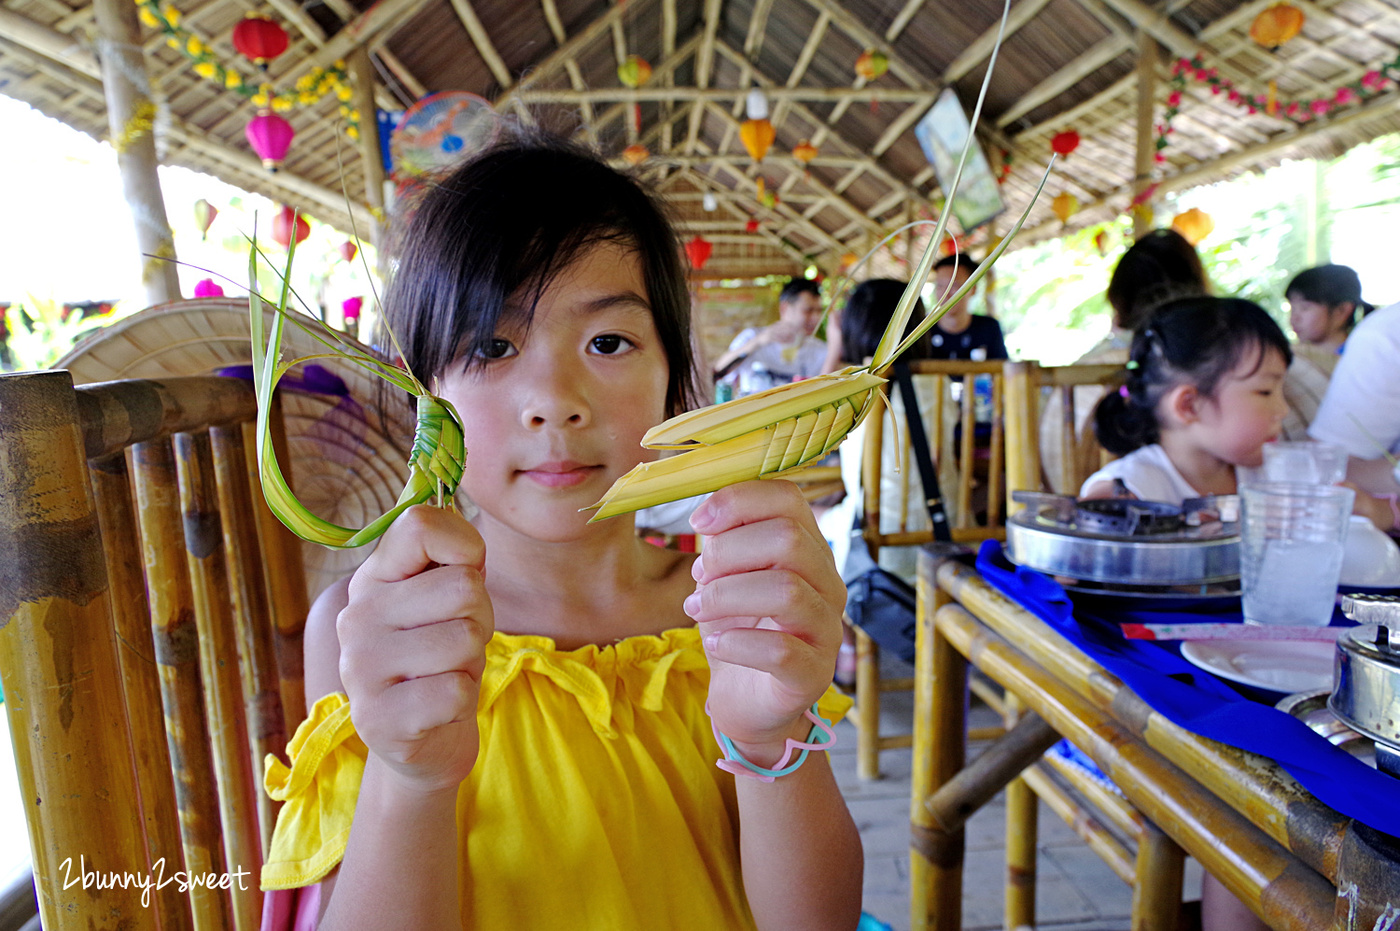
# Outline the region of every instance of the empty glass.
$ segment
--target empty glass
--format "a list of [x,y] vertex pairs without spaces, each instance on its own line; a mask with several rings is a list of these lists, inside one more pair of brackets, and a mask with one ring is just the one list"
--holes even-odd
[[1331,485],[1341,482],[1346,474],[1347,454],[1341,447],[1317,441],[1299,442],[1277,442],[1264,445],[1263,480],[1273,482],[1290,482]]
[[1244,618],[1249,623],[1325,627],[1331,620],[1355,492],[1341,486],[1277,482],[1262,482],[1241,486],[1241,578]]

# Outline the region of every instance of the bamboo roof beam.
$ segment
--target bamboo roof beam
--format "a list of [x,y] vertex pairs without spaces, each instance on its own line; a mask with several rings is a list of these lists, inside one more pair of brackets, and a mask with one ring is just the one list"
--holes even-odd
[[[721,8],[721,0],[704,0],[704,18],[701,43],[697,53],[695,67],[695,85],[697,89],[705,89],[710,81],[716,42],[716,36]],[[696,149],[703,108],[698,107],[691,109],[686,146],[687,153],[693,154]]]
[[[823,229],[810,221],[804,219],[787,205],[780,200],[771,208],[762,208],[771,215],[780,216],[795,223],[805,236],[817,242],[825,242],[832,246],[840,248],[842,244]],[[722,157],[716,156],[713,160],[717,167],[731,175],[739,185],[746,183],[747,179],[742,170]]]
[[[808,36],[800,53],[783,86],[790,89],[797,87],[806,73],[825,35],[830,23],[830,16],[823,11],[818,14],[817,20]],[[791,102],[784,98],[779,100],[772,115],[772,124],[776,127],[781,126]]]
[[[667,59],[655,66],[653,73],[654,78],[670,76],[678,66],[695,54],[703,38],[697,34],[689,39]],[[598,115],[593,124],[592,129],[596,133],[614,119],[624,114],[629,104],[617,103]],[[693,100],[687,105],[692,106],[700,102]]]
[[933,101],[929,100],[927,104],[920,102],[911,103],[899,116],[892,120],[880,137],[870,149],[870,154],[877,158],[883,154],[929,110]]
[[[663,0],[661,20],[661,46],[663,59],[670,57],[675,52],[678,27],[676,0]],[[672,104],[663,104],[663,118],[662,150],[668,153],[672,147]],[[665,86],[670,87],[674,86],[674,73],[668,73],[665,78]]]
[[280,76],[280,80],[291,82],[316,67],[326,68],[347,57],[351,51],[361,46],[372,45],[388,38],[424,7],[429,0],[379,0],[346,25],[313,54],[305,57]]
[[416,78],[403,62],[385,46],[381,46],[375,52],[376,56],[397,81],[401,83],[416,100],[428,94],[426,86]]
[[[577,104],[583,101],[628,103],[701,100],[714,103],[743,102],[747,89],[727,88],[665,87],[649,85],[641,88],[611,87],[580,91],[556,88],[523,90],[517,95],[532,103]],[[869,101],[907,103],[931,102],[929,92],[917,89],[868,87],[863,89],[825,88],[808,86],[790,87],[775,85],[764,89],[768,99],[795,103],[801,101],[823,102],[844,101],[865,102]],[[821,120],[813,115],[812,119],[821,124]]]
[[[945,70],[943,77],[944,83],[951,84],[969,73],[990,56],[991,51],[995,45],[999,27],[998,23],[988,28],[961,53]],[[1010,11],[1007,18],[1005,38],[1009,38],[1023,26],[1028,23],[1048,4],[1049,0],[1020,0]]]
[[[560,49],[568,43],[568,37],[554,0],[541,0],[541,6],[549,29]],[[564,60],[563,65],[572,87],[576,90],[587,89],[575,56]],[[593,129],[594,115],[592,104],[585,102],[580,107],[585,133],[596,146],[597,136]]]
[[[757,0],[751,14],[742,54],[739,58],[740,76],[738,87],[747,88],[751,80],[753,68],[766,33],[766,25],[774,0]],[[736,131],[733,126],[727,126],[718,148],[719,152],[724,153],[729,149]],[[745,97],[737,97],[733,103],[732,112],[736,119],[745,112]]]
[[[513,98],[539,80],[550,76],[593,44],[602,36],[610,31],[613,21],[620,17],[626,8],[625,4],[613,4],[606,11],[565,42],[512,83],[506,85],[492,103],[498,110],[513,102]],[[650,0],[632,0],[638,5],[646,3]]]
[[1018,98],[994,123],[999,128],[1005,128],[1036,108],[1052,100],[1133,47],[1132,39],[1119,35],[1112,35],[1097,43],[1065,66],[1043,80]]
[[922,74],[906,62],[901,54],[881,36],[870,30],[851,13],[833,0],[805,0],[808,4],[818,11],[827,13],[835,24],[861,45],[883,52],[888,58],[889,72],[911,87],[935,94],[941,89],[932,87],[930,78]]
[[[807,262],[807,256],[789,242],[760,225],[758,235],[772,245],[776,246],[796,261],[803,263]],[[704,191],[712,191],[716,193],[728,193],[724,188],[712,179],[685,168],[682,174],[699,186]],[[739,208],[730,200],[721,201],[720,206],[746,223],[751,218],[749,214]]]
[[885,40],[892,43],[898,38],[911,20],[924,5],[925,0],[907,0],[906,4],[896,16],[887,29],[884,35]]

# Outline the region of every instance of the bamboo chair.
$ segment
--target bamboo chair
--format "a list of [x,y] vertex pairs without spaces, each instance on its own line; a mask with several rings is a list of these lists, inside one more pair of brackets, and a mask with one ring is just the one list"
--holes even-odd
[[[929,390],[932,400],[921,413],[949,517],[952,537],[956,543],[975,544],[986,539],[1004,539],[1005,445],[1003,411],[1006,395],[1002,361],[924,361],[910,362],[911,374]],[[867,418],[862,452],[863,538],[873,560],[886,547],[916,547],[934,540],[925,516],[918,529],[911,529],[909,514],[924,512],[924,494],[904,421],[894,422],[893,408],[887,408],[882,415]],[[857,627],[856,705],[850,718],[857,729],[857,762],[860,779],[878,779],[880,751],[912,746],[913,734],[883,735],[879,733],[881,693],[914,689],[913,677],[881,678],[879,666],[879,647]],[[973,379],[980,374],[992,377],[992,418],[986,470],[986,523],[978,524],[973,513],[977,455]],[[954,378],[963,379],[960,403],[952,401]],[[889,477],[897,478],[894,500],[885,499]],[[881,520],[887,512],[897,515],[893,529],[880,529],[891,522]],[[978,740],[999,734],[1000,728],[975,734]],[[897,434],[898,443],[886,443],[886,432]],[[892,398],[898,393],[893,383],[888,389]]]
[[[68,371],[0,375],[0,536],[7,544],[0,571],[0,667],[26,811],[42,922],[45,927],[257,929],[262,903],[257,880],[276,810],[259,788],[264,753],[278,752],[304,713],[300,641],[307,605],[300,545],[269,513],[255,489],[252,386],[238,378],[198,377],[110,382],[74,388]],[[195,887],[183,892],[179,881],[152,890],[145,904],[141,887],[83,888],[79,860],[88,871],[168,879],[178,873],[246,874],[229,889]]]
[[[1133,887],[1133,931],[1175,931],[1179,915],[1184,854],[1180,847],[1118,794],[1059,756],[1041,754],[1060,737],[1036,718],[1026,716],[1015,696],[986,691],[978,694],[1002,715],[1008,738],[996,744],[965,769],[961,767],[965,745],[948,723],[928,722],[914,750],[913,811],[916,837],[929,816],[924,795],[933,769],[954,771],[978,800],[957,806],[964,817],[1006,786],[1006,854],[1005,927],[1035,926],[1035,902],[1038,799],[1070,825],[1119,878]],[[1043,368],[1029,361],[1006,364],[1007,490],[1068,488],[1073,495],[1104,456],[1095,442],[1086,452],[1086,436],[1077,426],[1076,388],[1112,386],[1121,375],[1120,366],[1092,365]],[[1047,401],[1056,394],[1063,417],[1057,432],[1059,475],[1047,477],[1041,468],[1040,418]],[[925,915],[951,907],[951,903],[930,903],[924,888],[923,860],[916,854],[913,866],[914,927],[922,929]],[[921,664],[916,690],[930,689],[940,671],[930,663]],[[948,603],[942,592],[935,594],[935,603]],[[1127,837],[1137,849],[1133,851],[1119,839]]]

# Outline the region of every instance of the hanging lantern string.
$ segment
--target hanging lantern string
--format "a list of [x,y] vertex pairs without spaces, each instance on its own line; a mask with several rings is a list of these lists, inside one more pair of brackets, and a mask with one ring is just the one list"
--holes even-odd
[[1175,132],[1172,123],[1181,110],[1188,83],[1193,82],[1209,87],[1213,95],[1224,95],[1229,102],[1244,108],[1249,115],[1260,113],[1286,118],[1299,126],[1336,109],[1356,105],[1400,82],[1400,54],[1393,60],[1368,70],[1357,80],[1345,83],[1320,96],[1283,102],[1278,100],[1274,82],[1270,82],[1266,92],[1251,95],[1243,91],[1231,80],[1220,75],[1217,68],[1208,66],[1200,54],[1190,58],[1181,58],[1172,64],[1163,120],[1156,125],[1155,160],[1158,165],[1164,165],[1171,135]]
[[167,46],[178,51],[193,64],[193,71],[200,77],[247,99],[256,106],[283,114],[299,106],[312,106],[331,94],[340,101],[340,116],[344,119],[346,136],[358,139],[361,114],[349,104],[353,96],[353,86],[344,61],[337,61],[329,68],[315,67],[297,80],[292,90],[278,89],[270,83],[249,78],[216,58],[207,40],[195,35],[182,25],[182,14],[172,5],[161,5],[155,0],[136,0],[140,20],[148,27],[159,30],[165,35]]

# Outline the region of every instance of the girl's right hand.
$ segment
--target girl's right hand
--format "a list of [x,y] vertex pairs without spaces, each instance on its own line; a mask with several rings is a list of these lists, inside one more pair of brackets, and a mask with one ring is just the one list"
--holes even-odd
[[427,792],[455,790],[476,764],[479,742],[476,713],[480,681],[485,665],[484,650],[494,631],[493,609],[484,584],[485,544],[475,528],[456,512],[420,505],[405,511],[383,536],[377,548],[350,580],[348,605],[339,613],[336,626],[340,647],[340,678],[349,699],[354,727],[367,746],[409,788]]

